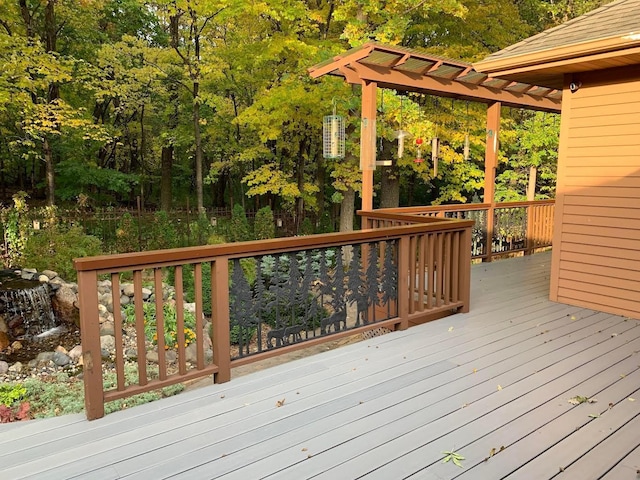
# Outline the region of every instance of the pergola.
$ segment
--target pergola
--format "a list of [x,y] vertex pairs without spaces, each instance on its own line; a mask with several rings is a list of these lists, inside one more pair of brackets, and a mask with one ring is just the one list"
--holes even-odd
[[377,88],[392,89],[402,92],[413,92],[483,103],[487,104],[485,166],[484,202],[494,204],[495,169],[497,164],[498,140],[501,106],[507,106],[556,113],[560,113],[562,90],[538,86],[497,78],[476,71],[470,63],[440,57],[412,49],[372,42],[368,42],[310,68],[309,73],[314,78],[329,75],[344,77],[345,82],[362,86],[360,167],[362,171],[362,210],[373,210],[373,172],[376,166],[376,132]]

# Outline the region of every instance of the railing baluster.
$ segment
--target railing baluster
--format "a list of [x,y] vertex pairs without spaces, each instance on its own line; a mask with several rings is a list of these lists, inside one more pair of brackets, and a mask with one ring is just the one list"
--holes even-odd
[[428,243],[427,248],[428,248],[427,265],[427,283],[426,287],[427,293],[427,309],[432,309],[435,292],[435,281],[436,275],[435,268],[435,256],[434,252],[435,246],[435,234],[431,233],[426,234]]
[[195,300],[196,306],[195,310],[196,322],[195,320],[196,335],[197,369],[202,370],[204,367],[204,353],[203,330],[202,290],[202,264],[197,262],[194,266],[194,278]]
[[145,321],[143,305],[142,286],[142,270],[134,270],[133,274],[134,288],[134,305],[136,321],[135,325],[137,345],[138,380],[138,384],[142,386],[146,385],[148,382],[146,362],[146,354]]
[[444,268],[442,272],[443,278],[444,287],[443,298],[443,302],[446,306],[451,303],[450,293],[451,295],[451,280],[452,258],[451,246],[452,241],[451,232],[446,232],[444,235]]
[[112,273],[111,276],[112,302],[113,306],[114,326],[115,352],[115,359],[117,386],[117,390],[121,391],[125,389],[124,357],[123,352],[124,345],[123,340],[123,324],[120,297],[120,292],[119,273]]
[[426,251],[426,244],[427,236],[423,234],[419,236],[419,251],[418,249],[419,262],[418,275],[419,273],[418,284],[418,291],[420,300],[418,304],[419,311],[424,311],[425,307],[425,296],[426,292],[425,283],[426,270],[425,272],[426,265],[426,261],[425,257]]
[[460,300],[459,295],[459,287],[460,279],[459,274],[461,249],[460,248],[460,242],[461,232],[453,232],[453,247],[452,256],[451,279],[452,289],[451,296],[453,302],[457,302]]
[[214,376],[215,383],[223,383],[229,381],[231,377],[230,356],[229,308],[229,291],[228,287],[229,261],[228,257],[218,257],[214,263],[214,270],[212,276],[212,327],[213,349],[213,363],[218,366],[218,371]]
[[159,378],[164,381],[167,377],[167,370],[165,350],[166,345],[165,340],[165,332],[164,309],[162,282],[162,268],[154,268],[154,275],[155,302],[156,312],[156,331],[157,343]]
[[410,251],[411,257],[409,273],[409,289],[411,296],[411,301],[409,305],[409,313],[411,314],[415,312],[416,308],[416,294],[417,290],[416,285],[416,272],[417,236],[413,234],[410,238]]
[[178,366],[180,375],[185,375],[187,370],[186,365],[185,338],[184,330],[185,326],[184,321],[184,306],[183,273],[183,269],[181,265],[175,266],[175,285],[174,285],[176,293],[176,322],[178,350]]

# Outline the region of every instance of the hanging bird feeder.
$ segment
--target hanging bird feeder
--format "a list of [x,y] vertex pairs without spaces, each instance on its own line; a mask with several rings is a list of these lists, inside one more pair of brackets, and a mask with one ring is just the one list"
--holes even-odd
[[397,157],[400,159],[403,157],[404,151],[405,138],[409,137],[410,133],[403,130],[403,98],[401,95],[400,100],[400,128],[395,133],[395,137],[398,141]]
[[421,149],[423,143],[423,139],[421,137],[417,137],[415,141],[417,150],[417,155],[414,161],[414,163],[420,164],[419,163],[424,163],[424,158],[422,158],[422,154]]
[[336,114],[336,104],[334,99],[333,110],[333,115],[324,116],[323,121],[323,157],[326,159],[342,159],[345,155],[345,127],[344,118],[341,116]]

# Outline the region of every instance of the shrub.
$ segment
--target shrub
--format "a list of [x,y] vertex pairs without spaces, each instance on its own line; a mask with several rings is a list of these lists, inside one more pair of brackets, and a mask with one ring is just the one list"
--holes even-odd
[[102,244],[98,238],[85,234],[81,226],[73,226],[66,231],[60,227],[54,226],[37,232],[27,240],[22,259],[24,265],[41,271],[47,269],[55,270],[62,277],[69,281],[76,281],[76,272],[71,261],[75,258],[98,255],[102,252]]
[[270,207],[266,206],[259,210],[256,214],[254,226],[254,236],[256,240],[270,239],[275,237],[275,231],[274,216]]
[[148,248],[152,250],[175,248],[179,246],[179,238],[177,232],[166,211],[157,211],[153,217],[153,221],[149,232]]
[[241,204],[235,204],[232,211],[232,215],[229,234],[231,242],[235,242],[251,240],[252,237],[250,227],[244,209]]
[[137,251],[141,248],[138,233],[138,225],[136,220],[128,213],[124,213],[116,229],[116,251],[119,253],[128,253]]

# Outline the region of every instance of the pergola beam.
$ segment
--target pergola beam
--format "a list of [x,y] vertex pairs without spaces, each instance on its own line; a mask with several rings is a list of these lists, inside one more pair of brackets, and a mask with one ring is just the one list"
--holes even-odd
[[376,82],[379,87],[400,90],[414,91],[438,96],[451,97],[488,104],[499,102],[506,106],[549,112],[559,113],[561,108],[561,100],[544,96],[535,96],[508,90],[487,87],[435,76],[395,70],[391,68],[367,65],[357,62],[341,67],[343,72],[348,70],[354,73],[344,77],[347,82],[359,84],[363,81]]

